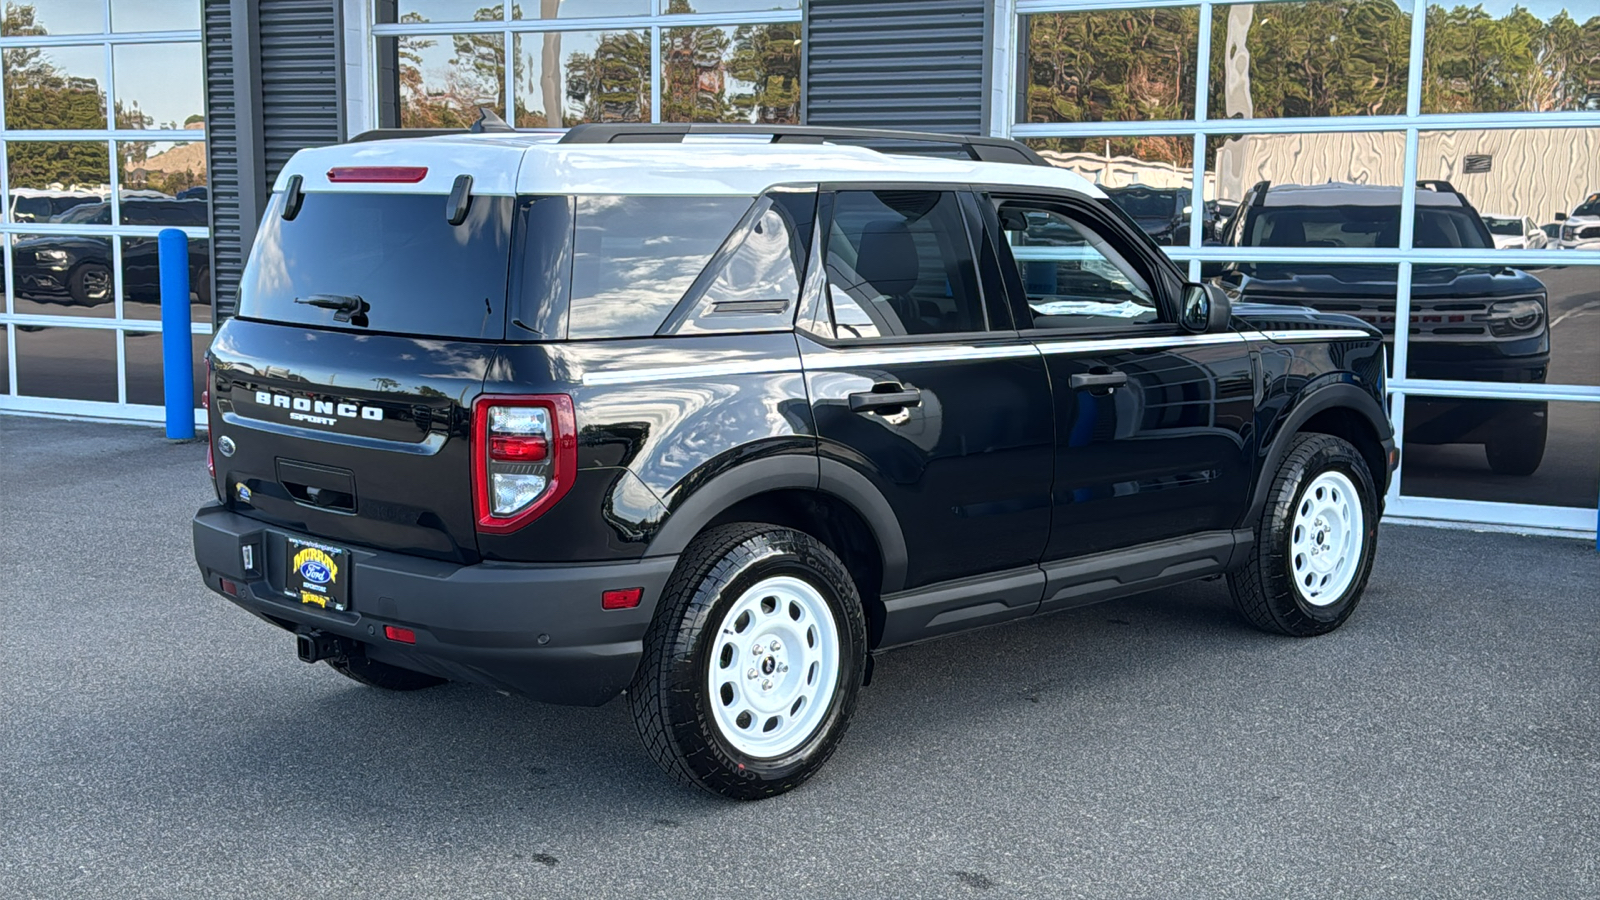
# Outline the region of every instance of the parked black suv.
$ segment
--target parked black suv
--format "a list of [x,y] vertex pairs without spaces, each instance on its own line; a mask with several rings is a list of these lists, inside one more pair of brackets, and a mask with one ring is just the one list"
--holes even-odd
[[[1546,380],[1551,355],[1546,286],[1533,275],[1513,267],[1418,263],[1412,266],[1408,373],[1412,379],[1539,384]],[[1398,246],[1401,192],[1398,187],[1334,183],[1310,186],[1261,183],[1250,189],[1225,235],[1226,244],[1243,247],[1292,247],[1381,248]],[[1397,268],[1394,264],[1345,262],[1321,263],[1233,263],[1220,272],[1222,282],[1240,301],[1306,305],[1323,311],[1346,313],[1378,326],[1391,344],[1396,320]],[[1409,398],[1406,409],[1407,440],[1420,444],[1482,444],[1490,470],[1502,475],[1529,476],[1541,465],[1546,445],[1547,409],[1543,401]],[[1413,246],[1429,250],[1482,250],[1495,248],[1492,235],[1469,201],[1446,181],[1424,181],[1417,188]]]
[[[625,691],[646,748],[670,774],[730,798],[761,798],[798,786],[826,760],[846,728],[875,653],[924,639],[1224,573],[1245,619],[1289,636],[1327,633],[1351,615],[1367,579],[1395,449],[1384,411],[1383,351],[1378,329],[1349,317],[1261,305],[1233,316],[1222,290],[1184,283],[1180,271],[1092,185],[1006,140],[776,127],[680,126],[587,125],[556,135],[499,133],[369,141],[299,152],[280,176],[240,287],[239,314],[219,328],[210,353],[209,418],[217,499],[194,517],[195,553],[207,586],[296,636],[300,654],[366,684],[404,691],[456,678],[562,703],[599,704]],[[877,140],[929,150],[921,157],[843,145]]]

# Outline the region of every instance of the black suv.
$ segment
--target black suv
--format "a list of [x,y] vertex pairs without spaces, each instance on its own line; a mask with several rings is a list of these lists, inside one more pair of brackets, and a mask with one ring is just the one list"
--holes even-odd
[[[1510,267],[1417,263],[1412,268],[1408,375],[1414,379],[1537,384],[1546,381],[1551,353],[1546,286],[1530,273]],[[1243,247],[1393,248],[1399,243],[1401,190],[1397,187],[1336,183],[1308,186],[1259,183],[1249,190],[1225,233],[1226,244]],[[1392,343],[1396,317],[1397,267],[1392,263],[1319,263],[1232,263],[1220,272],[1222,282],[1239,301],[1306,305],[1323,311],[1346,313],[1378,326]],[[1490,470],[1503,475],[1533,475],[1543,460],[1548,425],[1546,404],[1541,401],[1409,398],[1406,407],[1407,440],[1420,444],[1482,444]],[[1424,181],[1415,188],[1414,247],[1430,250],[1488,250],[1496,246],[1478,211],[1447,181]]]
[[[920,640],[1224,573],[1245,619],[1274,633],[1315,636],[1340,626],[1365,587],[1395,448],[1384,412],[1384,357],[1378,329],[1351,317],[1261,305],[1234,316],[1222,290],[1193,284],[1098,189],[1008,140],[787,127],[583,125],[560,135],[492,133],[373,140],[299,152],[280,176],[240,287],[238,314],[219,329],[210,352],[209,419],[217,499],[193,519],[195,554],[207,586],[296,636],[299,654],[365,684],[402,691],[460,679],[560,703],[600,704],[625,691],[646,748],[670,774],[725,796],[752,800],[794,788],[825,762],[846,728],[875,653]],[[874,151],[874,140],[926,155]]]

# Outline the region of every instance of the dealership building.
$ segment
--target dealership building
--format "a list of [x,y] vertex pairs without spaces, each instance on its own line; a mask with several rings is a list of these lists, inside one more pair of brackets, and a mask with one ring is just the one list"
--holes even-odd
[[[516,128],[553,129],[588,122],[714,122],[878,127],[1012,136],[1101,186],[1196,279],[1215,278],[1242,296],[1353,313],[1392,334],[1391,409],[1404,454],[1388,507],[1396,517],[1594,533],[1600,485],[1600,13],[1591,0],[1482,0],[1470,7],[1422,0],[1295,0],[1246,4],[1181,0],[205,0],[7,0],[1,37],[0,170],[6,301],[0,312],[0,410],[157,422],[163,414],[157,233],[178,226],[190,236],[191,333],[198,363],[214,329],[232,313],[244,261],[277,172],[297,149],[340,142],[367,130],[465,128],[485,106]],[[1435,213],[1461,206],[1483,216],[1488,232],[1446,233]]]

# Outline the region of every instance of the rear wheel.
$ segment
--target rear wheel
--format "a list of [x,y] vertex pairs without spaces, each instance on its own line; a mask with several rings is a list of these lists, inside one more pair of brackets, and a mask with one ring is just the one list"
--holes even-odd
[[96,305],[110,300],[113,290],[113,281],[110,269],[102,263],[89,262],[81,264],[71,272],[68,278],[68,290],[73,303],[80,305]]
[[682,781],[735,800],[761,799],[793,789],[814,774],[831,755],[849,725],[867,656],[865,623],[857,591],[842,562],[826,547],[805,533],[767,525],[741,524],[713,528],[689,546],[666,590],[645,641],[644,658],[627,696],[645,748],[665,771]]
[[360,657],[331,658],[326,661],[332,668],[349,678],[367,686],[396,691],[410,691],[423,689],[446,683],[447,679]]
[[1376,545],[1378,513],[1375,483],[1362,456],[1350,443],[1328,434],[1296,435],[1272,483],[1247,563],[1227,578],[1237,608],[1253,625],[1267,631],[1295,636],[1326,634],[1340,626],[1352,613],[1369,578]]

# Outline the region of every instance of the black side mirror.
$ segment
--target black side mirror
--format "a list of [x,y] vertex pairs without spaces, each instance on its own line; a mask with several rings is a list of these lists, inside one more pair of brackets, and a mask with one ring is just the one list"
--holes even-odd
[[1561,222],[1565,221],[1568,217],[1565,212],[1556,212],[1553,219],[1557,222]]
[[1213,284],[1190,283],[1185,286],[1179,324],[1190,333],[1209,333],[1226,331],[1231,317],[1231,305],[1226,293],[1219,287]]

